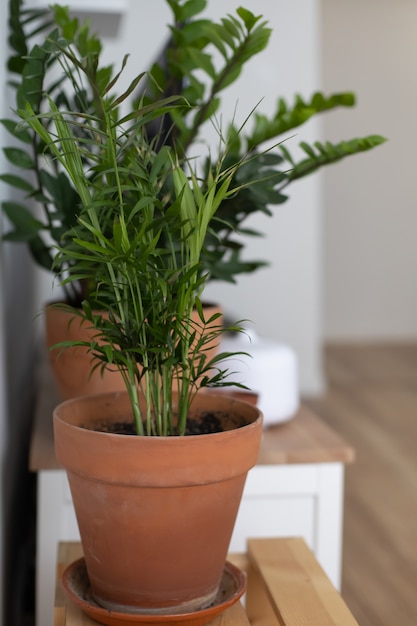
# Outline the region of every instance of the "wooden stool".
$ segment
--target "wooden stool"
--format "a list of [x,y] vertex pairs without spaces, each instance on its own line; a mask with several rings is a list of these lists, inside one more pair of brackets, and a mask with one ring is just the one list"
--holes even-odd
[[[212,626],[359,626],[339,594],[328,579],[303,539],[298,538],[280,539],[249,539],[247,554],[230,554],[228,559],[247,572],[246,610],[240,602],[227,610],[212,622]],[[69,563],[82,556],[81,544],[74,542],[64,542],[59,545],[58,558],[58,573],[54,618],[54,626],[97,626],[97,622],[84,615],[66,596],[61,586],[60,581],[63,570]]]

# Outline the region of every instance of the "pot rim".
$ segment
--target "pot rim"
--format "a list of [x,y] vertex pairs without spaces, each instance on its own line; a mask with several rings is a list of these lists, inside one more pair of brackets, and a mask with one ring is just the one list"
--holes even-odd
[[[117,482],[116,469],[123,464],[125,476],[122,481],[143,481],[150,486],[160,479],[155,477],[158,472],[162,471],[168,474],[168,484],[176,485],[182,482],[190,487],[196,483],[193,467],[203,468],[207,483],[223,480],[219,468],[222,463],[226,463],[228,479],[245,473],[256,464],[259,446],[253,446],[253,439],[260,441],[262,434],[262,412],[252,404],[218,394],[201,394],[197,404],[213,408],[218,399],[223,409],[230,408],[243,410],[253,420],[244,426],[211,434],[176,436],[149,436],[123,435],[80,428],[80,422],[88,420],[88,410],[95,407],[95,401],[103,401],[106,409],[112,408],[112,403],[121,398],[126,407],[128,398],[127,392],[111,392],[66,400],[54,409],[54,419],[55,449],[57,458],[67,471],[75,474],[95,476],[104,482]],[[104,467],[99,476],[95,468],[96,461],[100,461]],[[126,417],[126,412],[121,411],[115,419]],[[82,411],[74,416],[72,409]]]

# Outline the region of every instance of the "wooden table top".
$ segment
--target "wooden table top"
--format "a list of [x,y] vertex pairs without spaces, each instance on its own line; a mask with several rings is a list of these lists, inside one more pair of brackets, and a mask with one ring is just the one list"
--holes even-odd
[[[301,406],[296,416],[287,422],[267,427],[264,431],[258,463],[263,465],[306,463],[323,463],[332,462],[351,463],[354,459],[354,450],[346,441],[309,409],[305,406]],[[52,410],[60,401],[51,376],[48,363],[44,363],[40,371],[39,390],[30,450],[29,467],[31,471],[52,470],[60,468],[54,454],[52,419]]]
[[[275,626],[359,626],[339,594],[328,579],[303,539],[297,538],[249,539],[247,554],[231,554],[227,558],[247,573],[246,609],[239,601],[212,622],[212,626],[246,626],[250,625]],[[80,609],[67,598],[60,583],[61,576],[66,566],[82,556],[81,544],[75,542],[64,542],[59,545],[57,571],[57,584],[54,615],[54,626],[97,626],[97,622],[82,613]]]

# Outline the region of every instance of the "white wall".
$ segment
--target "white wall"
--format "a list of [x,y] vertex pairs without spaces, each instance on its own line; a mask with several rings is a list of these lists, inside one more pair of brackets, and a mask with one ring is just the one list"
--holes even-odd
[[324,303],[324,326],[326,338],[334,340],[404,340],[417,338],[417,247],[416,243],[417,213],[416,143],[417,138],[417,3],[413,0],[352,0],[345,2],[338,0],[323,0],[323,77],[325,90],[352,89],[358,94],[358,107],[351,112],[334,113],[325,117],[324,124],[325,136],[379,133],[389,138],[389,143],[368,154],[356,157],[325,172],[324,265],[325,298]]
[[[258,215],[251,222],[265,234],[265,238],[248,240],[248,258],[267,259],[271,266],[240,278],[237,287],[219,283],[210,288],[209,293],[237,316],[253,321],[255,330],[266,337],[287,343],[296,350],[299,360],[301,390],[306,393],[318,392],[322,386],[320,353],[321,345],[321,207],[322,201],[320,176],[316,175],[289,187],[290,201],[275,208],[273,219]],[[273,32],[268,49],[254,60],[229,98],[229,111],[238,97],[243,112],[264,97],[259,110],[272,112],[280,95],[292,102],[296,92],[307,97],[320,88],[320,23],[319,2],[310,0],[282,1],[259,0],[255,3],[242,3],[269,19]],[[320,138],[321,127],[317,121],[312,121],[305,128],[298,130],[288,144],[292,149],[302,140],[313,141]],[[240,4],[211,0],[211,10],[217,14]]]

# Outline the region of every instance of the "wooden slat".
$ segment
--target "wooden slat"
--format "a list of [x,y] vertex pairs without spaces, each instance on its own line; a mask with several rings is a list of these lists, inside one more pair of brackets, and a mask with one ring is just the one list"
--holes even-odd
[[[248,540],[248,556],[254,570],[260,574],[264,582],[264,589],[273,606],[279,626],[359,626],[356,621],[302,539],[294,538],[292,539],[258,539]],[[251,597],[248,601],[247,611],[251,622],[258,618],[261,599]],[[249,578],[248,587],[253,583]]]
[[54,626],[66,626],[66,607],[64,606],[56,606],[54,609]]
[[267,428],[264,435],[258,462],[262,464],[282,464],[336,462],[351,463],[354,459],[354,448],[336,432],[320,419],[307,406],[301,406],[300,410],[293,419],[287,422]]
[[72,603],[68,599],[62,587],[61,582],[62,575],[66,567],[71,563],[83,555],[81,544],[78,542],[61,542],[58,547],[57,574],[55,595],[54,626],[70,626],[71,622],[77,624],[77,626],[84,626],[84,618],[88,620],[85,624],[89,626],[97,626],[97,622],[83,615],[81,611]]
[[211,622],[211,626],[251,626],[249,621],[246,612],[240,601],[223,613],[217,618]]
[[[214,626],[357,626],[357,623],[313,556],[302,539],[257,539],[249,540],[248,555],[230,555],[229,559],[248,573],[248,587],[246,595],[247,612],[240,602],[231,607],[212,622]],[[55,610],[55,626],[95,626],[97,623],[86,616],[75,605],[70,602],[62,592],[59,580],[66,565],[80,557],[82,553],[80,544],[74,542],[60,543],[58,555],[58,577]]]
[[255,566],[250,563],[248,558],[246,573],[247,571],[248,581],[246,596],[246,609],[248,617],[252,626],[284,626],[280,615],[273,606],[261,572]]

